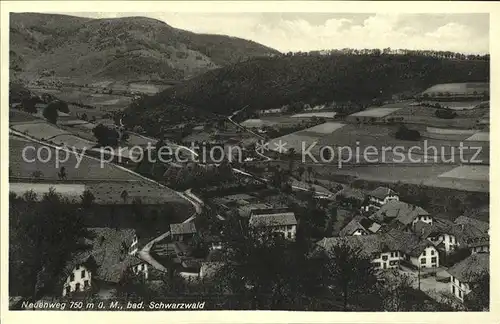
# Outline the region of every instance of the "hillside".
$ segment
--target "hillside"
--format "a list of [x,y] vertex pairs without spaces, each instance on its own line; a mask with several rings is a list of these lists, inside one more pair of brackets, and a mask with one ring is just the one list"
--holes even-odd
[[73,82],[94,82],[98,80],[129,81],[146,80],[182,80],[215,68],[240,61],[251,57],[278,53],[277,51],[254,42],[226,36],[198,34],[174,28],[159,20],[141,17],[133,17],[109,19],[94,19],[52,14],[24,13],[11,13],[10,18],[10,62],[11,74],[21,78],[46,76],[63,78],[70,77]]
[[227,115],[246,106],[251,110],[274,108],[297,102],[316,104],[334,101],[341,102],[351,101],[365,105],[375,99],[389,99],[393,94],[410,91],[417,93],[435,84],[459,82],[489,82],[489,61],[447,59],[418,55],[336,55],[334,56],[289,56],[257,58],[208,72],[164,91],[156,95],[134,103],[128,110],[131,123],[155,123],[155,119],[149,118],[150,114],[167,118],[172,114],[166,107],[176,103],[186,105],[200,110]]

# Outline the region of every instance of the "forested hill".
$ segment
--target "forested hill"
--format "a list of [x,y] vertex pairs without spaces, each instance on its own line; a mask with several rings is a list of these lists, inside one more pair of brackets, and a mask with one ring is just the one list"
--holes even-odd
[[90,82],[98,80],[122,81],[137,80],[182,80],[218,67],[238,62],[256,56],[277,55],[278,51],[252,41],[221,35],[199,34],[175,28],[159,20],[143,17],[134,17],[94,19],[54,14],[28,13],[10,13],[10,72],[17,77],[31,79],[35,76],[43,76],[48,73],[52,77],[70,78],[75,82],[81,79]]
[[248,105],[249,109],[254,110],[278,107],[296,102],[302,102],[312,104],[336,101],[369,102],[375,98],[390,98],[392,94],[410,91],[421,91],[435,84],[457,82],[489,82],[489,60],[462,60],[434,57],[426,55],[371,55],[291,56],[257,58],[211,71],[162,92],[154,96],[135,102],[128,110],[129,115],[134,116],[134,122],[141,123],[147,121],[156,122],[147,117],[162,115],[166,121],[172,113],[167,108],[177,104],[186,105],[199,110],[227,115]]

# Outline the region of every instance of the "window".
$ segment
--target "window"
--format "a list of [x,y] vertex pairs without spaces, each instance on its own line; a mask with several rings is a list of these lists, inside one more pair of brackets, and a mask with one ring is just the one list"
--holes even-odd
[[80,283],[76,283],[75,287],[75,291],[80,291],[81,290],[80,287],[81,286]]
[[436,266],[436,264],[432,264],[432,267],[435,268]]
[[432,257],[431,259],[431,263],[436,263],[437,261],[437,257]]
[[422,256],[426,256],[426,251],[424,250],[422,254]]
[[287,236],[290,240],[292,237],[291,233],[289,232],[288,231]]
[[434,255],[435,251],[433,250],[431,250],[431,255]]
[[452,286],[452,293],[455,294],[455,286]]
[[462,297],[462,293],[459,289],[458,293],[460,298]]
[[84,283],[84,288],[90,287],[89,286],[89,280],[85,280]]
[[87,271],[83,270],[81,272],[81,278],[85,278],[86,272]]
[[380,267],[380,262],[374,262],[373,265],[375,267]]
[[421,264],[425,264],[426,262],[426,258],[421,258],[420,261]]
[[71,291],[71,287],[69,286],[68,285],[65,289],[66,293],[67,296]]
[[74,281],[75,280],[75,276],[74,272],[70,274],[70,281]]
[[394,252],[391,252],[390,255],[392,257],[394,257]]
[[387,261],[388,257],[389,256],[385,255],[383,257],[382,255],[382,260],[385,261]]

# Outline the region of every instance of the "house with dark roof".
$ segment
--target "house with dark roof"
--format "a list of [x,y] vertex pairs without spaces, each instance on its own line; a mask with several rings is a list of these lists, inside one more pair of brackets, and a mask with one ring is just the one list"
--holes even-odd
[[433,222],[433,218],[427,211],[420,207],[400,201],[392,200],[386,203],[376,212],[369,217],[371,219],[379,223],[389,224],[391,229],[393,228],[405,231],[413,231],[416,223],[420,221],[425,223],[432,224]]
[[373,234],[377,233],[380,229],[381,225],[365,217],[361,216],[356,216],[340,231],[339,236],[363,235]]
[[281,233],[287,239],[291,240],[295,240],[296,234],[297,221],[293,212],[287,211],[282,212],[274,213],[262,213],[252,214],[250,217],[249,224],[251,228],[256,228],[264,232]]
[[371,205],[377,209],[381,207],[383,205],[390,201],[399,201],[399,195],[393,190],[389,188],[381,186],[377,188],[368,193],[369,206],[370,205]]
[[65,266],[61,275],[60,280],[62,284],[62,296],[66,296],[72,293],[89,290],[93,288],[100,290],[113,287],[121,281],[127,270],[136,268],[135,274],[147,272],[147,266],[145,262],[135,256],[137,250],[137,237],[134,230],[130,229],[94,228],[88,228],[92,238],[85,240],[86,249],[75,254]]
[[172,238],[173,241],[184,241],[192,239],[192,238],[196,232],[196,228],[194,222],[189,222],[185,223],[180,223],[170,224],[170,234]]
[[450,290],[453,295],[461,301],[463,302],[465,295],[471,292],[471,284],[475,283],[482,274],[489,274],[489,253],[476,253],[456,264],[447,270],[450,275]]
[[432,224],[417,222],[414,229],[417,234],[422,238],[430,240],[439,249],[448,254],[459,247],[464,247],[470,249],[471,253],[484,252],[489,252],[489,242],[488,227],[484,225],[484,222],[461,216],[454,223],[443,219],[436,218]]
[[418,268],[435,268],[439,267],[439,257],[438,252],[432,243],[426,240],[421,240],[415,234],[394,230],[381,234],[361,235],[341,237],[325,238],[317,243],[323,249],[328,250],[335,246],[345,243],[352,248],[356,249],[360,249],[361,253],[372,259],[373,266],[379,269],[383,269],[398,268],[401,262],[403,262]]

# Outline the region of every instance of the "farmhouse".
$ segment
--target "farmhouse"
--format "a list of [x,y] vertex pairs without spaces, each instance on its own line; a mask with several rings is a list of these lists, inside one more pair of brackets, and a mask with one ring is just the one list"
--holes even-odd
[[134,230],[126,229],[94,228],[88,228],[94,239],[85,241],[89,249],[75,255],[65,266],[61,275],[62,287],[62,296],[66,296],[72,293],[90,290],[93,287],[97,290],[112,288],[121,281],[126,271],[130,269],[136,274],[144,273],[147,277],[147,265],[141,260],[134,256],[137,251],[137,237]]
[[483,274],[489,274],[489,253],[480,253],[472,255],[447,270],[450,275],[450,290],[453,295],[461,301],[463,302],[465,295],[471,292],[471,287],[478,279]]
[[378,209],[383,205],[390,201],[398,201],[399,199],[399,195],[393,190],[389,188],[385,187],[378,187],[372,191],[368,194],[369,204],[373,206],[377,209]]
[[422,238],[427,239],[432,242],[440,250],[446,253],[449,253],[459,247],[465,247],[469,249],[471,253],[485,252],[489,252],[489,245],[488,224],[477,220],[462,216],[458,218],[457,217],[458,223],[452,223],[439,219],[435,219],[432,225],[418,221],[415,227],[415,232]]
[[186,222],[188,223],[183,223],[171,224],[170,227],[170,233],[173,241],[184,241],[188,240],[192,238],[196,232],[195,224],[192,222]]
[[356,216],[340,231],[339,236],[363,235],[375,234],[381,229],[381,225],[365,217],[360,216]]
[[386,204],[382,205],[380,209],[369,218],[377,222],[389,224],[393,228],[394,228],[406,231],[413,231],[415,224],[419,221],[426,223],[432,224],[434,218],[426,211],[420,207],[396,200],[389,200]]
[[249,222],[250,227],[256,228],[264,232],[281,233],[287,239],[291,240],[295,240],[296,235],[296,231],[297,221],[293,212],[280,212],[276,213],[263,213],[251,214]]
[[375,268],[382,269],[398,268],[401,262],[414,267],[421,268],[439,267],[439,257],[438,252],[431,242],[424,240],[420,240],[416,235],[395,230],[393,230],[387,233],[375,235],[360,235],[341,237],[325,238],[317,243],[318,245],[327,251],[334,246],[340,245],[344,243],[353,248],[360,249],[361,253],[370,258]]

